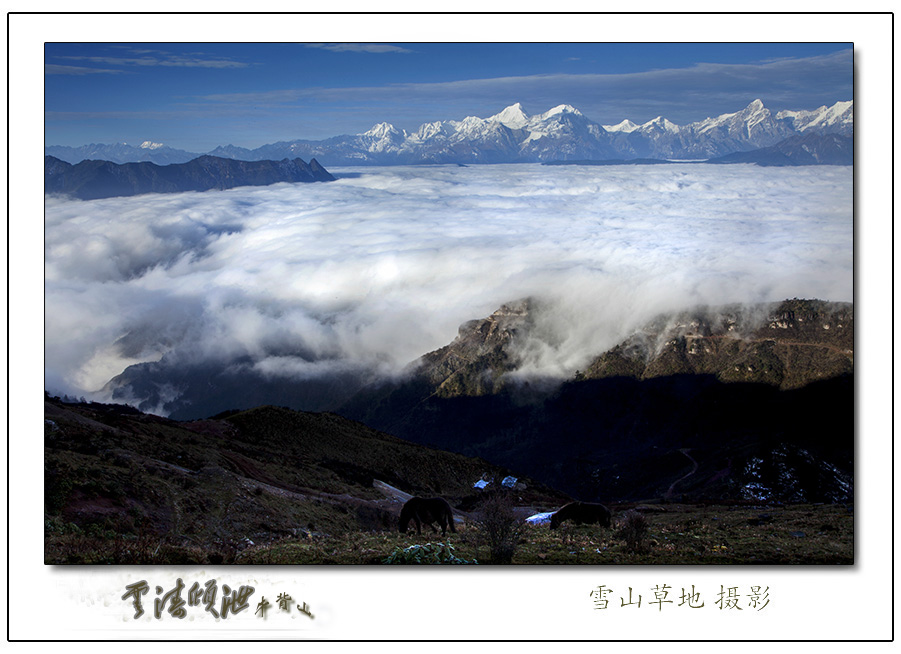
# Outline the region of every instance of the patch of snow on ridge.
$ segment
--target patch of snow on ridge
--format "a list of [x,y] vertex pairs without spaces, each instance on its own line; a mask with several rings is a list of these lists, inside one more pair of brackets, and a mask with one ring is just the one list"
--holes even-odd
[[159,143],[155,143],[149,140],[143,142],[139,148],[145,149],[149,149],[153,150],[161,148],[165,144]]

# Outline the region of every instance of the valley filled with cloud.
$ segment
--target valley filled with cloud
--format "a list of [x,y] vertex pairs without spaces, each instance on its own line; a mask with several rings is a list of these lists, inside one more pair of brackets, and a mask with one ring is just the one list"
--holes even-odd
[[503,303],[526,297],[540,298],[553,310],[544,312],[523,373],[564,378],[657,314],[703,304],[773,301],[794,297],[853,301],[852,168],[844,166],[768,168],[747,165],[547,166],[511,165],[335,168],[336,182],[78,201],[47,197],[45,231],[46,387],[52,393],[91,394],[132,364],[165,358],[172,365],[243,366],[270,378],[309,379],[338,374],[395,375],[417,357],[452,341],[461,322],[486,316]]

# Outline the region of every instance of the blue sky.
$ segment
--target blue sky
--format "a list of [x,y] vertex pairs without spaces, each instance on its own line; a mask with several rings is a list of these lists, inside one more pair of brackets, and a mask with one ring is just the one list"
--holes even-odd
[[370,44],[214,43],[49,43],[45,45],[45,144],[50,145],[152,141],[195,152],[204,152],[228,143],[251,148],[281,140],[317,139],[363,131],[384,120],[409,131],[428,121],[491,115],[518,101],[532,115],[566,102],[596,122],[609,125],[627,118],[639,124],[660,115],[680,124],[739,110],[758,97],[771,109],[810,109],[853,98],[853,55],[850,43],[615,44],[607,43],[388,43]]

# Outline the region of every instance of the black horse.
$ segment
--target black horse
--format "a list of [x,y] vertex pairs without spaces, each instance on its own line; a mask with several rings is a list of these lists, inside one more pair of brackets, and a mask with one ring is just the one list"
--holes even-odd
[[573,502],[564,506],[552,515],[550,529],[557,529],[565,520],[570,520],[577,524],[592,524],[596,523],[603,527],[611,527],[612,512],[606,507],[600,504],[587,503],[581,502]]
[[442,528],[442,535],[446,534],[448,526],[452,532],[456,532],[452,510],[447,501],[440,497],[428,498],[413,497],[403,505],[400,515],[399,531],[404,534],[411,520],[415,523],[417,534],[421,534],[421,524],[429,524],[436,534],[438,530],[433,523],[437,523]]

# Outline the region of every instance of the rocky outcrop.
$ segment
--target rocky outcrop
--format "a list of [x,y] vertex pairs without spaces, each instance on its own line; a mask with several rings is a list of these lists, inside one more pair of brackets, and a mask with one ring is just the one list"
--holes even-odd
[[595,359],[579,377],[586,379],[599,379],[622,376],[644,379],[679,374],[709,374],[724,382],[745,382],[762,383],[785,389],[800,388],[812,382],[853,373],[853,309],[852,304],[793,299],[773,305],[698,310],[667,318],[661,318]]
[[[661,316],[609,350],[597,356],[584,370],[576,373],[577,380],[629,377],[640,380],[683,374],[713,375],[720,381],[762,383],[785,390],[853,372],[853,308],[851,304],[795,299],[773,304],[700,308],[674,315]],[[543,309],[535,299],[525,299],[504,305],[488,317],[463,323],[453,342],[420,358],[412,367],[416,379],[438,397],[479,396],[495,394],[507,388],[510,374],[522,367],[524,346],[533,335],[536,318]]]
[[533,325],[531,312],[534,302],[526,299],[504,305],[486,318],[467,322],[460,326],[457,338],[449,345],[422,356],[417,365],[417,373],[435,387],[438,396],[475,395],[491,394],[502,387],[504,374],[519,368],[520,360],[514,346],[527,335]]

